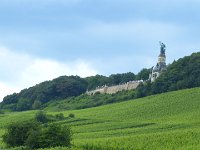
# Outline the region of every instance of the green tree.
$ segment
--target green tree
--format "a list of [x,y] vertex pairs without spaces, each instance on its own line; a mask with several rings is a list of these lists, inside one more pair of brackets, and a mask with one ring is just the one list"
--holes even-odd
[[88,83],[88,88],[87,86],[88,90],[94,89],[99,86],[108,85],[110,84],[109,78],[105,76],[99,75],[95,75],[97,76],[86,77],[85,79]]
[[32,109],[40,109],[42,104],[39,100],[35,100],[33,104],[32,105]]
[[42,134],[40,144],[42,145],[39,147],[44,148],[51,147],[62,146],[69,147],[71,146],[72,134],[70,128],[67,126],[63,126],[56,124],[52,124],[50,125],[46,128],[44,129]]
[[32,121],[27,121],[25,122],[19,122],[10,124],[7,128],[7,132],[3,135],[3,142],[4,142],[10,147],[21,146],[25,145],[26,141],[27,137],[28,138],[30,131],[38,131],[40,127],[38,122]]
[[16,110],[18,111],[22,111],[27,110],[31,108],[31,101],[29,99],[21,98],[20,97],[18,104],[17,102]]
[[40,129],[36,130],[30,130],[28,138],[26,140],[25,145],[30,149],[36,149],[41,147],[41,142],[42,130]]
[[136,79],[139,80],[148,80],[149,79],[150,69],[143,68],[137,75]]

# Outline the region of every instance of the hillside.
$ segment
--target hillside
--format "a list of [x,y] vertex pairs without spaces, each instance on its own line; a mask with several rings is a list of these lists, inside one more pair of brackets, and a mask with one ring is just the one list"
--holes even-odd
[[158,93],[162,92],[178,90],[187,88],[191,88],[200,86],[200,52],[196,53],[194,53],[190,56],[187,56],[178,60],[173,62],[167,69],[167,72],[160,77],[152,86],[152,92],[154,93]]
[[151,84],[152,83],[147,83],[146,85],[142,86],[138,89],[138,97],[141,97],[149,95],[161,93],[183,89],[198,87],[200,86],[200,52],[196,53],[193,53],[192,55],[181,58],[179,60],[175,61],[167,67],[167,71],[160,76],[156,81]]
[[[162,149],[166,150],[170,149],[183,150],[190,150],[188,149],[196,150],[200,148],[200,108],[199,110],[200,102],[200,88],[195,88],[191,89],[183,90],[150,96],[132,101],[128,101],[99,107],[79,110],[63,111],[66,117],[67,115],[73,113],[76,118],[67,119],[56,123],[70,125],[74,134],[73,137],[73,141],[74,145],[71,149],[78,149],[89,150],[93,149],[98,150],[111,150],[115,149],[120,150],[127,150],[136,149],[151,150]],[[0,120],[0,134],[4,134],[4,129],[10,122],[12,119],[12,122],[26,120],[32,118],[36,111],[26,111],[28,112],[8,113],[10,114],[1,115]],[[57,114],[57,112],[49,112],[49,114]],[[1,142],[0,148],[4,148],[4,146]]]
[[85,92],[87,88],[88,83],[83,79],[77,76],[62,76],[60,77],[55,79],[51,81],[46,81],[36,85],[27,89],[22,90],[20,93],[15,93],[11,95],[4,97],[2,104],[1,102],[1,107],[5,109],[10,109],[16,111],[21,111],[41,108],[42,104],[52,101],[63,99],[74,96],[77,96]]
[[[200,86],[200,53],[195,53],[190,56],[187,56],[176,61],[175,61],[167,67],[167,72],[163,73],[155,82],[151,83],[148,81],[142,85],[141,85],[134,91],[125,91],[110,95],[110,94],[93,95],[93,96],[82,95],[77,97],[69,98],[64,100],[51,102],[44,106],[49,106],[45,109],[48,110],[63,110],[78,109],[85,108],[94,107],[107,104],[112,103],[123,101],[127,101],[128,100],[155,94],[182,89],[185,89]],[[103,78],[100,76],[95,76],[97,77],[92,77],[93,81],[92,83],[99,83],[97,79],[98,78]],[[115,75],[118,76],[120,75]]]
[[[86,92],[87,89],[93,89],[97,87],[97,86],[108,85],[116,85],[130,81],[138,79],[144,79],[144,80],[148,79],[149,70],[147,69],[143,69],[136,75],[130,72],[119,74],[113,74],[108,77],[100,75],[93,76],[85,78],[82,78],[78,76],[62,76],[52,80],[43,82],[27,89],[23,89],[21,92],[12,94],[5,97],[4,96],[3,102],[1,102],[0,108],[3,109],[15,111],[20,111],[29,110],[40,109],[46,107],[46,103],[53,102],[57,102],[64,99],[72,100],[74,96],[75,97],[78,96]],[[94,102],[90,107],[93,106],[97,106]]]
[[115,94],[97,94],[99,93],[92,95],[82,94],[82,95],[75,97],[73,97],[66,99],[58,101],[52,101],[44,105],[44,110],[58,111],[69,110],[81,109],[95,107],[108,104],[120,102],[129,100],[137,98],[135,96],[135,90],[130,90],[128,91],[124,91],[118,92]]
[[[132,73],[113,74],[108,77],[100,75],[93,76],[85,78],[81,78],[77,76],[63,76],[55,79],[51,81],[47,81],[39,84],[30,88],[22,90],[20,93],[6,96],[1,104],[1,109],[8,109],[14,111],[19,111],[39,109],[43,109],[49,105],[53,105],[59,109],[59,107],[63,110],[87,108],[97,106],[138,98],[156,94],[161,93],[183,89],[191,88],[200,86],[200,52],[198,52],[175,61],[167,67],[167,71],[162,74],[157,78],[155,82],[151,83],[147,80],[150,70],[146,69],[143,69],[136,75]],[[123,83],[134,79],[143,79],[147,81],[142,84],[132,93],[128,94],[125,92],[121,94],[111,95],[102,95],[89,97],[86,95],[80,95],[85,93],[87,89],[93,89],[98,86],[107,85],[114,85]]]

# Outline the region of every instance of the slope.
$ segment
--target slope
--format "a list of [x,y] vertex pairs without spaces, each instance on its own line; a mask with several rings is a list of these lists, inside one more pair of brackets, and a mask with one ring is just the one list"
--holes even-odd
[[[108,77],[100,75],[92,76],[84,78],[82,78],[78,76],[61,76],[50,81],[46,81],[38,84],[32,87],[25,89],[18,93],[10,94],[12,95],[7,95],[0,104],[0,109],[6,110],[17,111],[33,110],[38,109],[44,108],[47,104],[48,102],[51,103],[60,101],[64,99],[70,99],[70,100],[86,92],[86,90],[94,89],[99,86],[110,85],[116,85],[128,82],[129,81],[141,79],[145,80],[148,79],[149,70],[147,69],[143,69],[136,75],[130,72],[119,74],[113,74]],[[78,108],[89,107],[100,105],[102,104],[98,103],[100,104],[91,103],[91,105],[86,105],[80,106],[79,104]],[[71,109],[77,108],[78,107],[72,105]]]
[[169,91],[173,91],[183,89],[198,87],[200,86],[200,52],[196,53],[193,53],[192,55],[184,57],[178,60],[173,62],[167,69],[167,71],[156,80],[151,86],[151,90],[152,94],[165,92]]
[[[73,138],[74,147],[71,149],[80,149],[111,150],[151,149],[200,149],[200,106],[200,88],[189,89],[156,95],[134,100],[94,108],[69,111],[64,111],[65,116],[71,113],[75,114],[75,118],[67,119],[66,120],[57,122],[57,123],[70,125],[74,133]],[[1,124],[0,126],[2,135],[4,131],[4,127],[10,122],[8,120],[16,121],[30,119],[36,111],[27,111],[29,112],[17,113],[13,113],[1,115],[0,120]],[[55,114],[58,112],[47,112],[50,114]]]

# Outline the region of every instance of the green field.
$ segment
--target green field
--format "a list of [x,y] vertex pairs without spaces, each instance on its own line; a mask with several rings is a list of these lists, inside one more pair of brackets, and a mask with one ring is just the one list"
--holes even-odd
[[[175,150],[196,150],[200,149],[200,88],[191,89],[166,93],[129,101],[87,109],[66,111],[61,112],[67,116],[71,113],[75,114],[75,118],[67,119],[56,123],[67,124],[71,126],[73,133],[73,145],[72,149],[99,150],[135,150],[143,149],[147,150],[151,149],[153,150],[160,149],[164,150],[168,149]],[[5,132],[5,127],[11,122],[27,120],[33,117],[36,111],[26,111],[28,112],[11,113],[0,115],[0,136]],[[5,145],[1,142],[0,143],[1,149],[5,149]],[[55,114],[59,112],[47,112],[50,114]],[[64,148],[55,148],[58,149],[66,149]]]

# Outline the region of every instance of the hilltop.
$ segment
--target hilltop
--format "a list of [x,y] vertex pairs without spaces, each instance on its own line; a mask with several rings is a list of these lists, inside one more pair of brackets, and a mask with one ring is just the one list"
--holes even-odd
[[160,76],[156,81],[152,83],[148,82],[145,84],[141,85],[138,89],[138,97],[144,97],[144,96],[173,91],[190,88],[197,87],[199,87],[200,85],[200,52],[196,53],[191,54],[193,55],[183,57],[176,61],[175,61],[167,67],[167,71]]
[[131,80],[135,80],[140,78],[145,80],[148,79],[149,69],[143,69],[136,75],[130,72],[119,74],[113,74],[108,77],[100,75],[93,76],[85,78],[82,78],[78,76],[62,76],[57,78],[50,81],[46,81],[29,88],[25,89],[24,88],[21,92],[12,94],[5,97],[4,98],[2,103],[1,101],[1,109],[6,109],[14,111],[22,111],[27,110],[40,109],[45,107],[47,103],[60,101],[64,99],[73,99],[73,98],[81,95],[82,94],[86,93],[86,90],[90,90],[95,88],[98,86],[109,85],[107,86],[122,84],[120,83],[125,83]]
[[[46,81],[35,86],[27,89],[22,90],[21,92],[6,96],[1,104],[1,109],[7,109],[15,111],[20,111],[46,108],[49,106],[56,106],[51,109],[56,109],[63,108],[60,110],[73,109],[79,109],[91,107],[94,107],[111,103],[123,101],[161,93],[183,89],[191,88],[200,86],[200,52],[179,59],[168,65],[167,70],[160,75],[154,82],[151,82],[147,79],[150,73],[150,69],[143,69],[136,75],[133,73],[113,74],[108,77],[100,75],[93,76],[85,78],[81,78],[77,76],[63,76],[55,79],[51,81]],[[136,90],[129,93],[124,91],[109,95],[109,94],[98,95],[90,96],[85,95],[86,90],[90,90],[100,86],[106,85],[110,86],[125,83],[132,80],[136,80],[138,79],[142,79],[147,81],[139,85]]]

